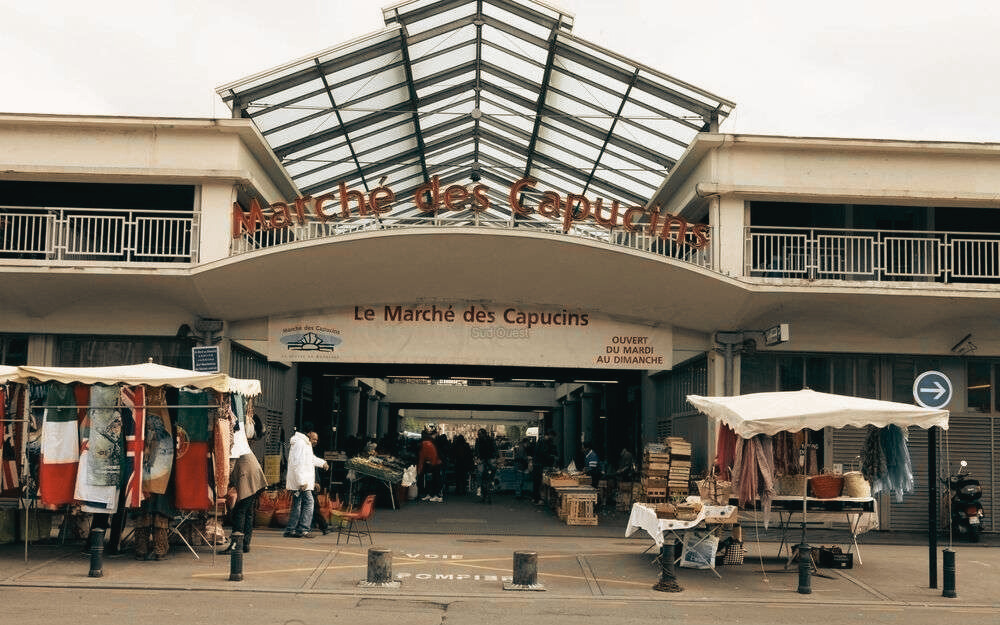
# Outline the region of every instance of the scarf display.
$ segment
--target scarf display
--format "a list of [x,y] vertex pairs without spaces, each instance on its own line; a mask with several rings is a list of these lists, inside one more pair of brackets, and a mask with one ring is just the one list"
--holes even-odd
[[888,492],[894,495],[897,502],[901,502],[904,494],[912,492],[915,486],[911,457],[908,450],[906,431],[895,425],[890,425],[883,429],[871,428],[866,439],[862,452],[861,469],[863,476],[870,482],[873,495],[882,492]]
[[775,494],[774,482],[773,449],[771,437],[761,434],[748,439],[738,439],[736,446],[732,475],[733,489],[738,498],[740,505],[744,506],[759,498],[764,520],[764,526],[767,530],[772,500]]
[[125,452],[122,468],[124,478],[123,487],[125,491],[124,506],[131,508],[136,508],[140,506],[143,498],[142,486],[143,478],[143,469],[145,422],[145,387],[140,385],[135,387],[121,386],[122,421],[125,444]]
[[175,506],[181,510],[206,510],[210,508],[214,499],[208,477],[213,471],[210,444],[211,435],[208,404],[210,400],[208,392],[199,390],[193,391],[182,389],[179,393],[179,406],[175,430],[176,444],[174,464]]
[[41,463],[39,471],[39,492],[41,501],[44,505],[55,506],[72,503],[80,455],[77,413],[77,400],[72,386],[54,382],[49,384],[48,392],[46,396],[40,445],[41,449]]
[[172,470],[174,458],[174,437],[171,417],[167,408],[165,392],[163,388],[158,387],[146,389],[145,431],[142,460],[142,490],[146,493],[162,495],[166,494]]
[[95,513],[114,513],[117,508],[123,451],[122,418],[118,405],[119,388],[115,386],[95,385],[90,387],[89,407],[80,423],[81,443],[79,465],[73,497],[81,504],[81,511]]
[[739,439],[734,430],[720,421],[718,429],[717,438],[716,459],[715,463],[718,479],[729,482],[732,468],[734,466],[736,449]]
[[214,401],[218,403],[219,407],[216,413],[217,420],[214,429],[213,446],[215,493],[223,493],[227,491],[230,480],[230,453],[233,443],[233,431],[238,425],[237,417],[232,411],[228,395],[215,393]]

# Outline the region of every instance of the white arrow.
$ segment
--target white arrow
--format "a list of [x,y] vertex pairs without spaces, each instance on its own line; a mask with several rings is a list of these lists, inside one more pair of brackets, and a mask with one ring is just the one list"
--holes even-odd
[[922,387],[918,390],[922,393],[936,393],[932,399],[939,400],[944,394],[946,392],[946,388],[938,381],[934,381],[934,388]]

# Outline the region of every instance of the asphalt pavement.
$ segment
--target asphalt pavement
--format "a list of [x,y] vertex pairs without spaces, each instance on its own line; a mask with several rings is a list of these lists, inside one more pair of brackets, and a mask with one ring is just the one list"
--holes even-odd
[[[363,597],[389,596],[434,601],[526,597],[534,601],[571,599],[769,604],[843,604],[859,606],[960,606],[1000,614],[1000,551],[994,536],[979,544],[955,544],[957,598],[943,597],[942,550],[949,546],[943,537],[937,550],[938,588],[929,588],[930,556],[925,537],[874,532],[863,535],[851,569],[817,568],[810,578],[811,594],[799,593],[799,569],[780,550],[772,530],[761,534],[758,528],[743,528],[747,553],[741,565],[721,565],[714,571],[675,567],[680,593],[654,590],[662,572],[652,540],[642,532],[625,538],[626,514],[606,511],[595,526],[566,526],[549,509],[502,495],[491,505],[477,503],[473,498],[450,498],[443,503],[409,502],[399,510],[377,509],[372,524],[373,541],[347,543],[335,533],[310,539],[284,538],[280,529],[256,529],[251,552],[243,555],[241,581],[230,581],[232,562],[207,544],[190,549],[177,543],[166,561],[136,561],[130,552],[103,555],[101,577],[90,577],[91,560],[80,541],[43,540],[26,546],[22,543],[0,545],[0,587],[261,592]],[[509,590],[515,552],[537,553],[537,581],[541,589]],[[395,588],[369,588],[360,583],[368,578],[370,549],[374,547],[390,552],[391,578],[400,584]],[[844,532],[809,530],[809,543],[830,545],[845,540]]]

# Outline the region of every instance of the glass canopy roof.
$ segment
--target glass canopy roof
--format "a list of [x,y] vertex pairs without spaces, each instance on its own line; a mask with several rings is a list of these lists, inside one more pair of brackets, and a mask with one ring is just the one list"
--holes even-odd
[[[697,132],[715,129],[735,104],[572,35],[573,16],[545,3],[526,0],[409,0],[383,9],[386,29],[217,89],[235,116],[252,119],[303,194],[315,196],[346,186],[369,191],[385,183],[402,199],[436,174],[443,185],[480,181],[489,187],[491,213],[510,215],[507,193],[512,182],[528,175],[538,180],[537,189],[615,200],[628,205],[645,205]],[[419,213],[413,202],[399,202],[391,208],[394,217]]]

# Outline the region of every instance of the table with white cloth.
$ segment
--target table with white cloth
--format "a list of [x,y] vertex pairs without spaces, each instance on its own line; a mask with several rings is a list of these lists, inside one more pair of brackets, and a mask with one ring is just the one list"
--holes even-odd
[[[664,534],[668,532],[678,540],[683,540],[679,533],[700,528],[710,527],[716,530],[725,525],[731,525],[738,522],[737,507],[732,505],[703,505],[697,516],[691,520],[686,520],[666,518],[659,518],[654,507],[640,502],[633,505],[625,534],[626,538],[631,536],[640,529],[644,530],[653,540],[657,548],[661,548],[664,543]],[[711,569],[715,575],[721,577],[715,570],[714,560]]]
[[[857,539],[859,535],[878,527],[878,514],[876,502],[873,497],[841,497],[822,499],[811,497],[805,497],[805,521],[813,521],[846,520],[849,534],[848,540],[844,541],[849,553],[853,551],[857,554],[857,564],[862,565],[860,549]],[[779,514],[781,538],[778,552],[779,558],[784,549],[789,549],[787,554],[789,562],[793,556],[790,536],[800,525],[793,524],[793,515],[803,515],[803,498],[799,496],[788,496],[783,495],[774,497],[771,503],[771,509]]]

